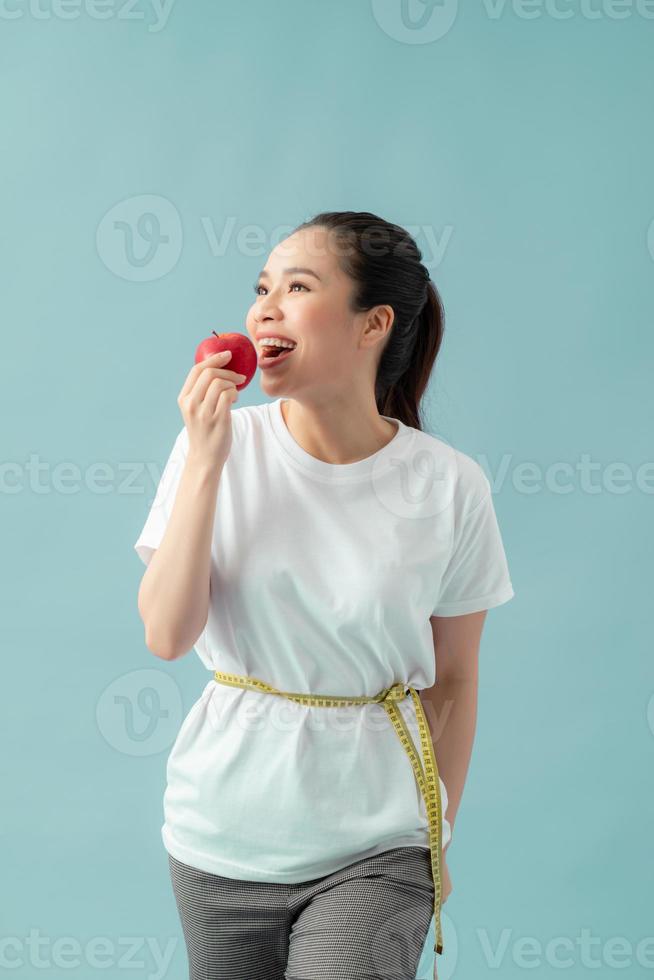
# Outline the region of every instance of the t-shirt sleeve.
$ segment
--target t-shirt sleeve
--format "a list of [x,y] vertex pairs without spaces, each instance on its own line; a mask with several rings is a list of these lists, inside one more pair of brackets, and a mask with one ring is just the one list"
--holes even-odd
[[140,534],[134,546],[137,553],[146,566],[150,561],[153,553],[159,547],[170,518],[178,487],[187,456],[188,443],[185,425],[177,436],[158,484],[157,491]]
[[489,483],[485,481],[486,490],[482,498],[465,517],[464,521],[442,579],[437,603],[431,615],[436,616],[454,616],[488,609],[506,602],[514,596],[505,552],[495,512]]

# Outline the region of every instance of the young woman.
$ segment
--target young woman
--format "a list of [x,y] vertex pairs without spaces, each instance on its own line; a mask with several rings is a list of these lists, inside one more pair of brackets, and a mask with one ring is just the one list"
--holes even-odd
[[438,953],[443,945],[437,908],[451,890],[444,857],[463,790],[474,735],[478,652],[485,612],[514,596],[487,477],[475,460],[422,430],[419,406],[444,335],[441,301],[415,242],[403,229],[369,213],[333,212],[317,215],[273,249],[257,281],[245,327],[260,353],[260,382],[268,402],[236,408],[238,377],[220,353],[191,368],[177,399],[183,421],[135,550],[147,565],[137,598],[148,648],[164,660],[175,660],[194,647],[212,676],[182,724],[168,761],[162,833],[187,948],[191,980],[337,980],[414,977],[433,914]]

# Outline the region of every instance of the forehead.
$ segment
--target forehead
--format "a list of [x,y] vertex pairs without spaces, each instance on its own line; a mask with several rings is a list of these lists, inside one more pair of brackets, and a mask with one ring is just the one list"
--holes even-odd
[[324,228],[312,227],[296,232],[280,242],[270,253],[266,267],[277,272],[288,266],[303,266],[313,269],[323,277],[338,277],[340,270],[337,245],[333,234]]

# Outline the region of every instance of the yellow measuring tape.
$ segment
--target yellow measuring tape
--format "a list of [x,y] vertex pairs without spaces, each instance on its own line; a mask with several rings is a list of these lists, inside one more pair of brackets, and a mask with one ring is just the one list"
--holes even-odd
[[335,707],[367,703],[379,703],[387,713],[400,740],[410,759],[414,773],[425,802],[429,823],[429,836],[434,890],[435,954],[442,954],[443,946],[440,913],[442,892],[440,870],[441,846],[441,802],[438,770],[426,716],[416,689],[409,686],[408,690],[415,704],[423,757],[425,761],[424,770],[404,718],[396,704],[407,696],[407,686],[399,682],[372,697],[360,696],[336,696],[318,695],[281,691],[256,678],[228,673],[216,670],[213,679],[222,684],[283,696],[300,704],[319,707]]

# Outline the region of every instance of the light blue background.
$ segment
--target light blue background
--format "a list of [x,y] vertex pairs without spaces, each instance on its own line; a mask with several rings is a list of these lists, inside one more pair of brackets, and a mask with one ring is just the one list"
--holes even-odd
[[[135,601],[143,567],[133,549],[181,418],[176,400],[198,341],[213,330],[243,330],[254,278],[282,232],[323,209],[370,210],[413,230],[445,303],[448,328],[428,401],[429,429],[481,461],[490,478],[517,597],[489,615],[482,643],[477,737],[448,862],[454,889],[444,909],[446,955],[438,961],[441,978],[548,976],[569,956],[568,978],[588,975],[579,940],[588,929],[601,975],[651,976],[653,953],[651,910],[652,761],[654,754],[651,651],[652,466],[637,486],[638,467],[652,461],[652,340],[654,168],[651,116],[653,22],[640,8],[581,1],[538,6],[436,5],[423,28],[402,26],[400,1],[175,2],[164,17],[145,1],[110,0],[101,21],[88,0],[76,8],[7,0],[1,17],[2,205],[4,458],[2,631],[4,643],[3,876],[11,908],[3,927],[12,977],[184,977],[186,957],[160,835],[166,756],[180,722],[208,679],[194,654],[168,665],[147,652]],[[136,228],[144,195],[153,195],[164,236],[151,260]],[[168,971],[158,973],[147,942],[174,946]],[[86,943],[104,937],[108,942],[103,969],[92,964]],[[574,470],[586,455],[596,466],[591,493]],[[569,493],[555,491],[557,463],[572,466]],[[541,468],[528,493],[517,478],[525,462]],[[88,482],[94,462],[107,467],[104,493]],[[240,405],[263,401],[257,378],[240,397]],[[259,229],[259,250],[236,238],[248,225]],[[68,937],[83,947],[76,961],[54,944]],[[38,968],[29,930],[48,938]],[[29,459],[45,464],[40,486],[29,480]],[[418,975],[430,975],[432,925]],[[623,464],[622,492],[611,486],[615,463]],[[229,241],[212,251],[208,228]],[[410,16],[430,12],[412,0]],[[57,465],[77,466],[62,480]],[[447,245],[432,255],[430,237]],[[570,950],[547,948],[560,937]]]

